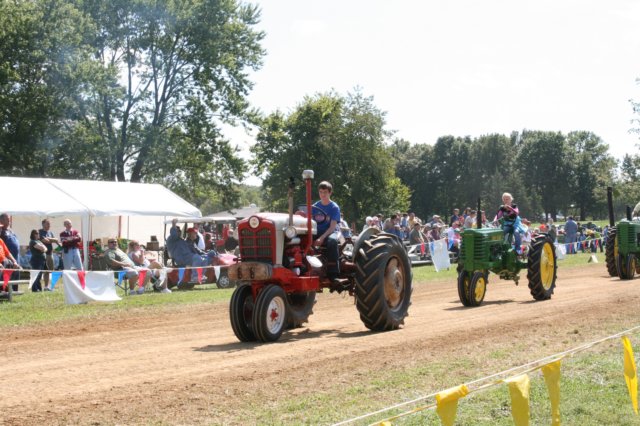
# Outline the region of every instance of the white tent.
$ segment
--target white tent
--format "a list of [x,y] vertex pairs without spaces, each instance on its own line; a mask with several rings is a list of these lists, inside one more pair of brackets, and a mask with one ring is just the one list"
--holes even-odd
[[[157,235],[163,232],[163,222],[168,217],[201,217],[201,212],[194,206],[161,185],[123,182],[114,182],[32,178],[0,177],[0,185],[16,196],[7,196],[0,210],[14,216],[12,226],[22,245],[27,245],[30,229],[40,229],[42,219],[49,218],[52,222],[52,231],[57,234],[62,230],[62,221],[68,217],[83,236],[85,267],[88,261],[88,242],[94,239],[112,236],[124,236],[145,241],[142,236]],[[78,219],[82,224],[78,228]]]

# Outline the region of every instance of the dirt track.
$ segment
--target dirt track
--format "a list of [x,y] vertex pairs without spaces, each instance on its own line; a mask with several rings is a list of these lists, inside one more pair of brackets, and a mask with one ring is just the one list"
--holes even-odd
[[[333,294],[320,294],[309,326],[285,334],[279,342],[272,344],[240,344],[229,326],[227,304],[218,304],[185,308],[168,308],[162,317],[145,314],[119,318],[117,322],[70,323],[62,326],[29,328],[4,332],[0,337],[0,359],[5,367],[1,372],[0,424],[170,424],[217,423],[236,424],[253,423],[246,413],[234,410],[235,401],[294,391],[299,394],[321,391],[349,382],[353,376],[380,369],[381,365],[426,362],[443,353],[475,347],[487,351],[496,341],[503,343],[515,335],[525,342],[535,340],[541,329],[546,330],[549,351],[576,346],[598,336],[595,325],[615,315],[628,325],[636,325],[640,303],[640,280],[622,282],[608,276],[602,263],[569,270],[559,269],[558,287],[552,301],[533,303],[523,278],[520,288],[491,276],[484,306],[471,309],[461,307],[454,282],[449,280],[415,284],[413,303],[404,329],[388,333],[369,333],[360,321],[352,299]],[[579,331],[579,341],[566,341],[573,330]]]

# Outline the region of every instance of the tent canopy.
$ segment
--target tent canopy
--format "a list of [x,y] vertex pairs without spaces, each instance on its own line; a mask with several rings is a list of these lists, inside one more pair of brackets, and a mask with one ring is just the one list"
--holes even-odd
[[20,194],[4,205],[5,211],[13,215],[56,216],[60,215],[99,216],[154,216],[201,217],[201,212],[194,206],[161,185],[123,182],[115,182],[34,178],[0,177],[0,185],[5,188],[10,188],[13,193]]

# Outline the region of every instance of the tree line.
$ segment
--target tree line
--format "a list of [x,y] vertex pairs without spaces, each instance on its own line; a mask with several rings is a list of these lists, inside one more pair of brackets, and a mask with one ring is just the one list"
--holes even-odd
[[[490,212],[499,203],[501,192],[511,191],[525,216],[573,214],[581,218],[606,218],[606,185],[614,185],[617,217],[623,214],[624,206],[640,200],[640,156],[628,154],[619,165],[609,154],[606,142],[585,129],[567,133],[531,130],[514,131],[510,135],[442,136],[432,145],[397,139],[386,127],[385,112],[359,90],[345,94],[330,92],[304,96],[292,112],[261,112],[252,107],[247,98],[253,86],[249,73],[259,70],[266,53],[261,44],[265,34],[257,29],[261,11],[254,5],[236,0],[190,0],[179,2],[140,0],[0,0],[0,174],[13,175],[161,183],[208,212],[241,205],[260,196],[265,209],[286,209],[287,182],[291,176],[298,180],[303,169],[315,169],[317,181],[325,179],[334,183],[335,197],[350,220],[361,220],[369,214],[412,210],[422,217],[447,214],[455,207],[474,207],[478,197]],[[246,162],[222,131],[224,125],[248,126],[257,130],[252,160]],[[248,172],[264,179],[260,192],[239,185]],[[296,200],[304,200],[302,185],[298,185]],[[632,102],[636,114],[640,107]]]

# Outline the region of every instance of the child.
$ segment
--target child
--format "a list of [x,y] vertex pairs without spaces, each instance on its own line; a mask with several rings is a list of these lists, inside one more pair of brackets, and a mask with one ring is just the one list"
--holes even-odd
[[501,205],[494,220],[498,220],[502,219],[502,227],[504,234],[513,233],[516,251],[519,255],[521,252],[521,233],[525,231],[520,218],[517,205],[513,202],[513,198],[511,194],[505,192],[502,196],[503,205]]

